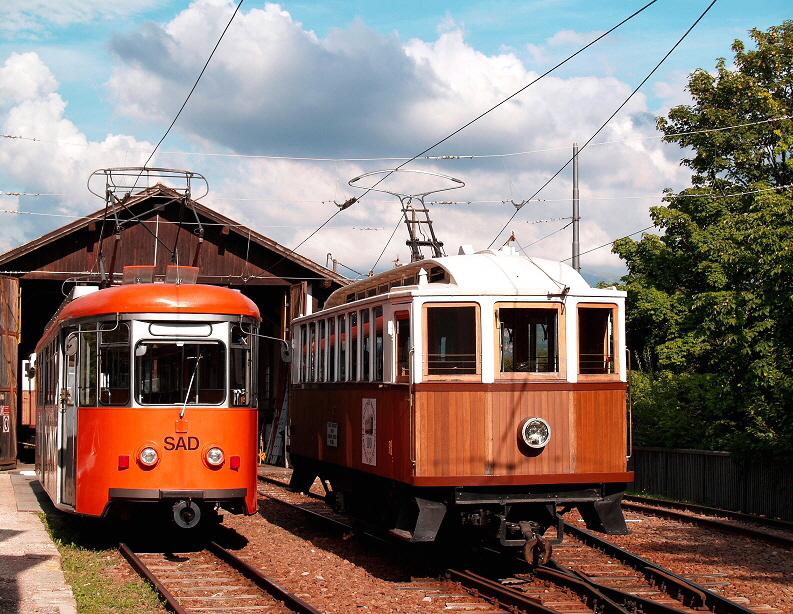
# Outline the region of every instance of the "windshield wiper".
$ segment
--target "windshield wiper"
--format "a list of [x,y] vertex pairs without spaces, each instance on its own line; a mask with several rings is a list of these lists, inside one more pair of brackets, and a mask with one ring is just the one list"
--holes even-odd
[[198,355],[196,358],[196,363],[192,373],[183,405],[179,417],[181,420],[184,416],[186,408],[194,381],[196,376],[199,364],[203,354],[203,351],[199,351]]

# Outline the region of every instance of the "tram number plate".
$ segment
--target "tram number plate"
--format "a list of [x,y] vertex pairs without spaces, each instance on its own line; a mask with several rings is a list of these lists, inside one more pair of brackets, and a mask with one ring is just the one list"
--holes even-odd
[[338,447],[338,422],[327,422],[327,435],[326,442],[329,447]]

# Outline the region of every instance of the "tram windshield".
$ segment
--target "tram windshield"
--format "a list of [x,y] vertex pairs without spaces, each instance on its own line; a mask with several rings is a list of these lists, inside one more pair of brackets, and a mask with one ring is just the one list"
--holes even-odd
[[218,341],[143,341],[137,344],[135,353],[137,381],[136,393],[138,402],[143,405],[220,404],[225,401],[225,350],[225,346]]
[[500,334],[501,364],[500,369],[502,374],[523,372],[534,373],[552,373],[558,371],[557,328],[558,313],[555,308],[550,309],[519,307],[501,307],[498,311]]

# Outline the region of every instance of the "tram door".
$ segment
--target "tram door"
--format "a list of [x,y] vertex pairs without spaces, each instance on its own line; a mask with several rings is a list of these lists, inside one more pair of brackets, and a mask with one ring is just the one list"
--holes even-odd
[[64,356],[63,367],[64,371],[62,381],[64,385],[60,393],[59,430],[59,441],[60,503],[65,505],[74,506],[76,501],[75,483],[76,466],[77,388],[77,358],[78,336],[72,333],[64,340]]

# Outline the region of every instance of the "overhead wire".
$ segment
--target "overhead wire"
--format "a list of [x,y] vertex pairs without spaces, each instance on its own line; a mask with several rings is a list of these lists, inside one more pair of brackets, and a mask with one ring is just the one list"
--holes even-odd
[[[573,54],[507,98],[503,100],[450,134],[418,154],[400,164],[397,168],[400,168],[413,161],[465,129],[489,113],[524,91],[539,80],[574,57],[637,15],[656,2],[658,0],[653,0],[609,30],[583,47]],[[241,5],[243,0],[240,0],[231,19],[227,25],[204,66],[199,76],[176,116],[166,132],[155,147],[146,163],[150,161],[176,122],[186,105],[219,45]],[[268,156],[246,156],[234,154],[201,154],[204,155],[211,155],[258,158],[277,159],[312,160],[361,160],[390,159],[397,160],[403,158],[366,158],[350,159],[306,158],[296,158]],[[690,31],[704,16],[717,0],[713,0],[709,6],[692,26],[689,30],[656,67],[645,79],[639,87],[646,81]],[[312,237],[332,220],[340,211],[336,211],[334,214],[299,244],[292,251],[296,250]],[[469,156],[481,158],[510,155],[521,155],[525,153],[535,153],[533,152],[518,152],[510,154],[499,154],[475,156]],[[768,119],[739,125],[735,127],[745,126],[789,118],[789,117]],[[723,127],[699,131],[695,132],[707,132],[730,129],[734,127]],[[587,142],[584,146],[591,144],[591,139],[599,133],[605,125],[605,123]],[[606,123],[612,119],[616,113],[627,103],[627,99],[609,119]],[[553,178],[535,193],[535,197]],[[24,138],[22,137],[14,137],[7,135],[1,135],[7,138]],[[444,159],[463,156],[443,156]],[[560,173],[566,167],[562,167],[554,177]],[[369,192],[368,188],[366,192],[359,200]],[[664,138],[663,137],[647,137],[645,138]],[[627,142],[628,140],[623,141],[612,141],[615,142]],[[607,144],[605,143],[598,143],[593,145]],[[510,220],[514,219],[514,214]],[[34,140],[42,140],[40,139],[31,139]],[[550,150],[541,150],[544,151],[552,151]],[[679,133],[682,135],[687,133]],[[499,233],[503,232],[503,228]]]
[[374,264],[369,271],[372,271],[376,268],[393,238],[396,232],[402,223],[403,219],[402,213],[400,212],[399,219],[383,249]]
[[[393,156],[362,158],[337,158],[280,156],[192,151],[160,151],[161,155],[195,156],[265,160],[282,160],[302,162],[361,162],[407,160],[404,156]],[[451,154],[423,157],[428,160],[482,159],[511,157],[570,150],[565,146],[513,152],[506,152],[487,154]],[[62,146],[91,148],[129,153],[149,150],[112,147],[107,147],[100,144],[82,143],[72,143],[19,135],[0,134],[1,138],[52,144]],[[777,117],[721,127],[675,133],[668,136],[678,137],[737,129],[768,123],[793,119],[791,115]],[[654,135],[590,143],[590,147],[663,139],[668,137],[664,134]],[[83,194],[71,194],[68,196],[83,196]],[[61,194],[45,194],[55,196],[64,196]]]
[[[130,189],[130,193],[136,187],[138,182],[143,175],[158,149],[167,137],[192,96],[208,66],[240,8],[244,0],[239,0],[232,15],[215,44],[193,85],[171,123],[153,149],[144,164]],[[104,255],[104,231],[108,209],[110,203],[109,196],[110,192],[106,192],[105,214],[103,218],[98,240],[99,248],[96,261],[94,267],[99,266],[101,275],[104,281],[103,261]],[[175,241],[173,250],[169,248],[154,232],[145,225],[141,226],[154,237],[156,242],[160,243],[171,252],[172,262],[176,263],[177,257],[176,251],[177,245]],[[120,204],[125,210],[130,211],[123,201],[113,197],[115,201],[114,205],[113,214],[116,215],[115,205]],[[116,232],[119,233],[119,225],[117,215]],[[179,228],[181,228],[181,217],[182,213],[180,210],[180,221]],[[179,235],[177,231],[176,240],[177,242]]]
[[[694,22],[649,73],[609,117],[589,138],[567,162],[532,195],[528,200],[529,202],[533,199],[563,171],[591,142],[620,111],[649,79],[682,42],[699,22],[701,21],[718,0],[712,0],[706,8]],[[517,207],[512,215],[490,244],[488,247],[492,247],[506,228],[518,214],[521,207]]]
[[180,116],[198,85],[209,64],[218,48],[225,35],[238,12],[244,0],[239,0],[234,12],[226,25],[193,85],[191,89],[168,128],[154,148],[143,166],[146,167],[154,156],[159,147],[164,141]]
[[[641,195],[630,195],[606,197],[587,197],[587,201],[641,200],[654,199],[705,198],[721,199],[772,192],[782,190],[793,189],[793,183],[762,189],[723,194],[719,193],[695,193],[671,192],[659,194]],[[0,213],[74,219],[81,219],[89,221],[101,221],[103,217],[83,216],[44,212],[24,211],[9,209],[0,209]],[[490,201],[431,201],[426,204],[436,205],[441,204],[454,205],[489,204],[504,204],[511,201],[502,199]],[[0,192],[0,196],[4,195],[41,196],[78,196],[67,194],[33,194]],[[247,228],[245,224],[232,224],[217,222],[201,222],[206,226],[222,226]],[[306,225],[283,225],[267,224],[267,228],[304,228]],[[535,202],[570,202],[573,198],[559,198],[557,199],[542,199]],[[382,230],[384,227],[351,227],[357,230]],[[552,218],[548,220],[540,220],[528,221],[524,223],[534,223],[548,221],[555,221],[568,218]],[[218,199],[219,200],[268,200],[266,199],[228,199]],[[159,220],[160,224],[177,224],[166,220]],[[140,224],[154,223],[139,219]],[[317,202],[315,201],[286,201],[290,202]],[[332,228],[349,228],[345,226]]]
[[391,173],[400,169],[461,132],[493,111],[517,96],[555,70],[563,65],[602,39],[656,2],[656,0],[651,1],[617,24],[536,78],[526,85],[480,114],[449,134],[406,161],[398,165],[393,170],[382,177],[372,186],[368,187],[362,195],[358,197],[359,201],[378,185],[387,179]]

